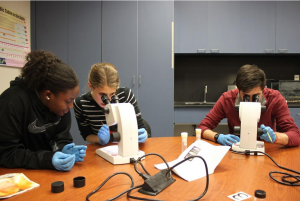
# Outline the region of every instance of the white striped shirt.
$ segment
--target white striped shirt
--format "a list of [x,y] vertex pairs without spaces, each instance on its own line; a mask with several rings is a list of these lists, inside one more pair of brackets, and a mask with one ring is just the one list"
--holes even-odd
[[[87,92],[74,100],[74,107],[75,115],[80,133],[85,140],[88,135],[93,134],[97,134],[102,125],[106,123],[105,115],[102,108],[98,105],[92,97],[91,92]],[[118,97],[120,103],[131,103],[134,107],[137,118],[138,128],[144,128],[144,125],[140,110],[139,110],[137,102],[134,95],[130,89],[126,87],[116,89],[116,94]],[[116,130],[116,128],[110,128],[110,130]]]

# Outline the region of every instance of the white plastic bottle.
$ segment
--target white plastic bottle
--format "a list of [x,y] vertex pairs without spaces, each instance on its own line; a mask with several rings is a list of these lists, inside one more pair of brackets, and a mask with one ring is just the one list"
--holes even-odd
[[182,141],[182,152],[186,150],[187,148],[187,141],[188,133],[187,132],[183,132],[181,133]]
[[196,140],[201,140],[201,132],[202,130],[198,128],[195,129],[196,133]]

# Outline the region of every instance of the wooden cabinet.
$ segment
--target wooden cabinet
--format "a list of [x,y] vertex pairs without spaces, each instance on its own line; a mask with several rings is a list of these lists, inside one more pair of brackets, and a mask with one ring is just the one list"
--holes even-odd
[[237,53],[241,52],[241,36],[242,38],[241,29],[242,20],[240,16],[241,16],[241,2],[233,1],[222,1],[218,2],[214,1],[210,1],[208,4],[208,33],[209,51],[207,52],[214,53]]
[[[33,21],[36,21],[33,32],[36,49],[43,49],[51,51],[64,61],[72,66],[76,71],[80,81],[80,85],[81,93],[88,91],[87,84],[87,77],[92,64],[100,62],[109,62],[115,65],[119,72],[121,81],[120,85],[131,88],[136,97],[143,116],[151,126],[152,132],[152,136],[173,136],[174,112],[174,70],[172,67],[172,25],[174,9],[174,2],[170,1],[151,1],[147,2],[141,1],[122,1],[118,2],[110,1],[102,2],[32,2],[32,7],[34,10],[35,16]],[[74,118],[72,125],[71,131],[78,133],[76,122]],[[80,134],[75,134],[74,136],[81,138]]]
[[300,108],[289,108],[290,114],[290,115],[294,120],[294,121],[298,127],[299,130],[300,126]]
[[[32,13],[35,13],[34,17],[31,21],[35,22],[32,31],[35,38],[31,39],[35,41],[33,49],[38,49],[51,51],[58,57],[71,66],[75,71],[79,79],[80,92],[79,96],[89,90],[87,84],[88,74],[92,65],[101,61],[101,16],[101,2],[42,2],[39,1],[35,2],[31,2]],[[85,142],[79,133],[77,123],[72,108],[71,110],[72,123],[70,131],[76,144],[85,144],[88,142]]]
[[241,34],[242,32],[241,51],[243,53],[275,53],[275,12],[276,2],[251,1],[246,1],[241,4],[242,11],[241,13],[242,25]]
[[47,50],[53,52],[54,54],[65,62],[68,62],[68,13],[65,11],[68,10],[68,2],[41,2],[39,1],[35,2],[31,2],[31,4],[34,4],[35,12],[35,20],[33,20],[35,29],[30,32],[34,32],[35,37],[30,41],[35,41],[35,49]]
[[175,1],[174,12],[174,23],[175,33],[174,37],[175,43],[175,53],[197,53],[197,49],[200,53],[204,53],[209,50],[208,39],[208,2],[204,1]]
[[[201,123],[201,122],[206,116],[210,111],[213,108],[205,107],[177,107],[176,106],[174,115],[175,119],[174,120],[175,124],[195,124],[197,125]],[[221,121],[220,123],[227,123],[227,118],[222,120]]]
[[118,2],[114,1],[103,1],[102,4],[103,9],[102,16],[102,62],[107,62],[111,63],[117,67],[120,77],[121,82],[121,86],[131,88],[136,97],[138,93],[138,85],[137,81],[138,75],[138,67],[137,58],[138,54],[137,43],[138,36],[137,25],[138,21],[137,14],[137,1],[122,1]]
[[174,114],[175,120],[175,124],[195,124],[197,125],[204,119],[211,109],[212,108],[196,108],[192,107],[194,108],[175,108],[175,112]]
[[212,2],[202,1],[189,2],[183,1],[179,2],[175,1],[175,53],[300,53],[300,2],[269,1],[265,2],[257,1],[210,1]]
[[172,1],[159,2],[161,1],[151,1],[147,2],[141,1],[135,1],[129,2],[103,2],[102,35],[102,62],[110,62],[116,66],[120,74],[121,86],[125,86],[132,89],[138,101],[138,104],[143,116],[151,126],[152,136],[156,137],[161,136],[173,136],[174,110],[173,102],[174,100],[174,72],[172,66],[172,26],[174,5]]
[[138,77],[139,81],[138,96],[139,107],[141,108],[143,116],[150,124],[152,131],[152,136],[156,137],[167,136],[173,136],[174,114],[174,68],[172,68],[172,27],[174,8],[174,2],[170,1],[139,1],[138,6]]
[[236,53],[241,51],[241,18],[236,16],[241,16],[241,2],[228,2],[224,1],[220,2],[194,1],[190,2],[182,1],[175,1],[175,53],[230,53],[234,52]]
[[[69,19],[68,24],[68,63],[76,72],[79,79],[80,91],[80,95],[89,91],[88,84],[88,75],[92,65],[101,62],[101,18],[97,17],[101,14],[101,2],[97,1],[93,1],[88,3],[81,1],[75,1],[73,2],[69,2],[68,19]],[[75,115],[73,109],[71,109],[72,125],[70,131],[76,144],[82,144],[87,143],[82,137],[79,132]],[[87,11],[89,12],[82,12]]]
[[299,1],[295,1],[291,2],[279,1],[281,2],[276,2],[276,52],[279,53],[300,53],[300,25],[299,21],[300,17],[300,3]]

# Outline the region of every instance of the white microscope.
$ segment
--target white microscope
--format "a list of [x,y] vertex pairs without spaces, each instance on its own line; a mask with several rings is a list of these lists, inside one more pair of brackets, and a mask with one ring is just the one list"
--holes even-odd
[[114,145],[101,148],[97,149],[96,153],[100,156],[113,164],[121,164],[130,163],[130,158],[137,159],[146,153],[140,150],[139,151],[138,136],[138,131],[136,115],[134,109],[133,105],[129,103],[114,103],[110,103],[106,98],[106,105],[104,109],[107,125],[110,126],[118,124],[118,131],[114,136],[114,141],[119,141],[118,145]]
[[[240,142],[238,142],[232,145],[232,150],[236,151],[243,152],[246,150],[253,151],[260,151],[264,152],[265,150],[264,142],[262,141],[257,141],[257,136],[258,130],[257,125],[259,121],[261,114],[262,107],[260,102],[240,102],[239,109],[239,117],[241,121],[241,127],[234,127],[234,130],[239,130],[240,132]],[[259,153],[258,153],[258,155],[264,155]],[[251,155],[253,155],[252,152]]]

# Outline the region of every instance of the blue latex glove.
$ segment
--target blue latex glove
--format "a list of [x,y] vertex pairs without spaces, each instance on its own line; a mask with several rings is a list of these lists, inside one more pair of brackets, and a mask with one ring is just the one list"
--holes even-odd
[[145,142],[147,138],[147,134],[145,129],[143,128],[139,129],[138,130],[138,142],[140,143],[144,143]]
[[[276,136],[274,132],[270,127],[266,126],[263,124],[261,124],[260,128],[261,128],[264,134],[260,136],[260,139],[264,140],[268,142],[274,143],[276,140]],[[268,135],[267,133],[269,133],[269,137]],[[270,139],[271,137],[272,141]]]
[[73,166],[75,162],[75,155],[65,154],[61,152],[57,152],[53,155],[52,162],[52,163],[55,168],[60,171],[69,171]]
[[217,141],[219,141],[217,142],[223,145],[232,146],[232,144],[240,141],[240,138],[237,136],[231,134],[223,135],[225,134],[220,134]]
[[99,143],[102,145],[104,145],[108,143],[110,139],[109,127],[105,124],[99,129],[98,133],[99,141]]
[[63,149],[62,148],[62,152],[66,154],[70,154],[75,155],[75,162],[83,162],[84,160],[85,155],[86,157],[86,152],[87,146],[81,145],[75,145],[74,143],[70,143],[70,144],[65,145]]

